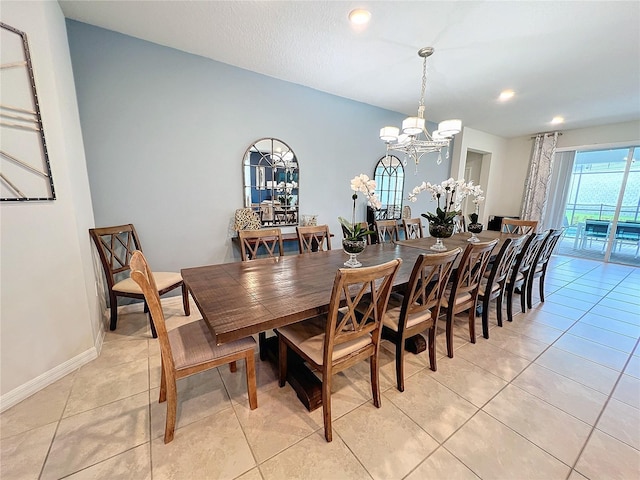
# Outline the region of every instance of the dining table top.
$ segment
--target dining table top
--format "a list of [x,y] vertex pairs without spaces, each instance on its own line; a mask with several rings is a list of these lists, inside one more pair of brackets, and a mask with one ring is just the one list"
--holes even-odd
[[[341,248],[333,250],[196,267],[181,269],[182,277],[205,321],[210,328],[218,344],[229,342],[251,335],[297,322],[327,312],[334,280],[338,269],[343,268],[348,256]],[[433,237],[370,245],[357,257],[363,266],[377,265],[400,257],[403,261],[395,278],[394,287],[400,287],[408,282],[414,263],[421,253],[436,253],[429,248],[436,242]],[[444,240],[444,245],[450,249],[467,247],[470,234],[461,233]],[[489,231],[477,235],[481,241],[501,240],[493,252],[497,251],[505,239],[518,236]]]

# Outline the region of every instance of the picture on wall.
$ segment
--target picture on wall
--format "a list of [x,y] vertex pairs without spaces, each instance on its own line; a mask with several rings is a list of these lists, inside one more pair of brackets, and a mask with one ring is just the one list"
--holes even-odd
[[0,154],[0,201],[32,201],[55,200],[55,193],[36,90],[35,82],[26,34],[6,24],[0,22]]

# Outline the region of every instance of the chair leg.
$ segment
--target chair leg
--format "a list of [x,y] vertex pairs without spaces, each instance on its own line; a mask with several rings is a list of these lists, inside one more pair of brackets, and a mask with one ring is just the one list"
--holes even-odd
[[229,363],[229,368],[231,373],[233,373],[237,372],[237,362],[235,361],[233,361]]
[[117,321],[117,307],[118,309],[117,300],[117,296],[112,293],[110,295],[110,330],[113,331],[116,329]]
[[544,295],[544,285],[546,273],[546,266],[545,266],[539,279],[539,286],[540,300],[543,304],[545,300]]
[[[157,338],[157,333],[154,322],[150,311],[148,314],[150,327],[152,336],[153,338]],[[146,301],[145,304],[146,306]]]
[[250,409],[253,410],[257,408],[257,394],[256,379],[255,364],[254,351],[253,349],[246,352],[245,358],[247,391],[248,393]]
[[396,370],[397,384],[397,388],[400,392],[404,392],[404,341],[399,334],[398,336],[397,334],[395,347],[396,351]]
[[502,304],[504,292],[501,291],[499,296],[497,297],[496,302],[496,307],[497,325],[501,327],[502,327]]
[[260,360],[262,361],[266,360],[266,332],[260,332],[259,335],[259,340],[258,342],[259,346],[259,350]]
[[331,372],[329,372],[325,369],[323,373],[322,386],[322,395],[323,415],[325,435],[326,442],[331,442],[332,440],[331,406]]
[[526,294],[527,305],[528,309],[532,309],[532,293],[534,281],[534,279],[533,274],[528,280],[526,289],[527,295]]
[[176,421],[177,405],[177,390],[175,381],[175,377],[168,381],[167,390],[167,408],[164,441],[165,445],[173,440]]
[[526,290],[528,285],[529,284],[525,282],[521,287],[520,296],[521,309],[522,313],[526,313]]
[[476,343],[475,321],[475,310],[476,310],[475,306],[471,308],[470,307],[468,318],[469,328],[470,340],[472,344]]
[[430,363],[430,367],[433,372],[437,371],[436,350],[436,323],[429,329],[428,336],[428,347]]
[[185,315],[185,316],[189,316],[190,315],[190,311],[189,294],[188,289],[185,283],[184,284],[183,282],[182,287],[183,307]]
[[489,339],[489,332],[488,321],[490,302],[488,294],[483,300],[482,307],[482,322],[483,336],[485,339]]
[[379,363],[378,352],[370,356],[370,375],[371,379],[372,393],[374,405],[379,409],[381,405],[380,391],[379,380]]
[[167,394],[166,389],[166,380],[164,366],[163,362],[161,360],[161,379],[160,386],[159,399],[159,403],[162,403],[166,401]]
[[285,342],[281,336],[279,336],[279,386],[284,388],[285,384],[287,375],[287,358],[288,354],[287,350],[287,346]]
[[453,316],[453,310],[448,309],[446,315],[446,334],[447,354],[449,358],[453,358],[453,334],[452,330]]
[[512,323],[513,315],[513,288],[509,288],[507,291],[507,320]]

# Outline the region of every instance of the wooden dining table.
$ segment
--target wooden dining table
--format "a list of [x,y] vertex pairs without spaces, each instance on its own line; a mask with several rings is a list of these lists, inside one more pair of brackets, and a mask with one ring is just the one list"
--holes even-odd
[[[348,255],[340,249],[327,251],[204,266],[181,269],[182,277],[195,302],[217,343],[221,344],[307,319],[327,312],[334,279],[338,268],[343,268]],[[415,261],[421,253],[436,253],[429,248],[436,242],[433,237],[390,243],[369,245],[358,257],[363,266],[377,265],[401,257],[403,261],[395,278],[394,287],[399,289],[408,282]],[[301,393],[298,389],[314,389],[312,377],[307,375],[299,386],[295,378],[290,381],[302,401],[311,410],[321,405],[321,398],[315,394]],[[451,249],[468,246],[469,233],[455,235],[444,241],[445,246]],[[503,240],[515,236],[494,232],[488,232],[477,235],[481,241],[489,241],[498,237],[501,241],[493,251],[497,252]]]

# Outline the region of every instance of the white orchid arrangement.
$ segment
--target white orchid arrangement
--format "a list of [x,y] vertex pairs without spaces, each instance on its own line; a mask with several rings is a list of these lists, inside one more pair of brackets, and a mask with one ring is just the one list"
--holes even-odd
[[355,223],[356,200],[358,199],[358,193],[363,193],[367,201],[368,205],[375,209],[379,209],[382,205],[375,192],[376,186],[375,180],[370,179],[366,174],[361,174],[351,179],[351,190],[354,192],[352,196],[353,203],[352,214],[352,222],[350,223],[342,217],[338,217],[345,234],[345,239],[350,240],[361,240],[367,235],[374,232]]
[[[438,184],[432,184],[428,182],[424,182],[420,185],[415,187],[408,196],[411,202],[417,201],[417,196],[423,191],[428,191],[432,194],[432,199],[437,201],[437,208],[435,214],[429,212],[421,215],[431,222],[440,225],[452,224],[455,216],[459,213],[462,202],[466,197],[470,195],[474,197],[473,201],[476,206],[484,200],[483,192],[479,185],[473,185],[472,181],[467,183],[464,179],[456,180],[450,178]],[[441,207],[441,200],[445,202]]]

